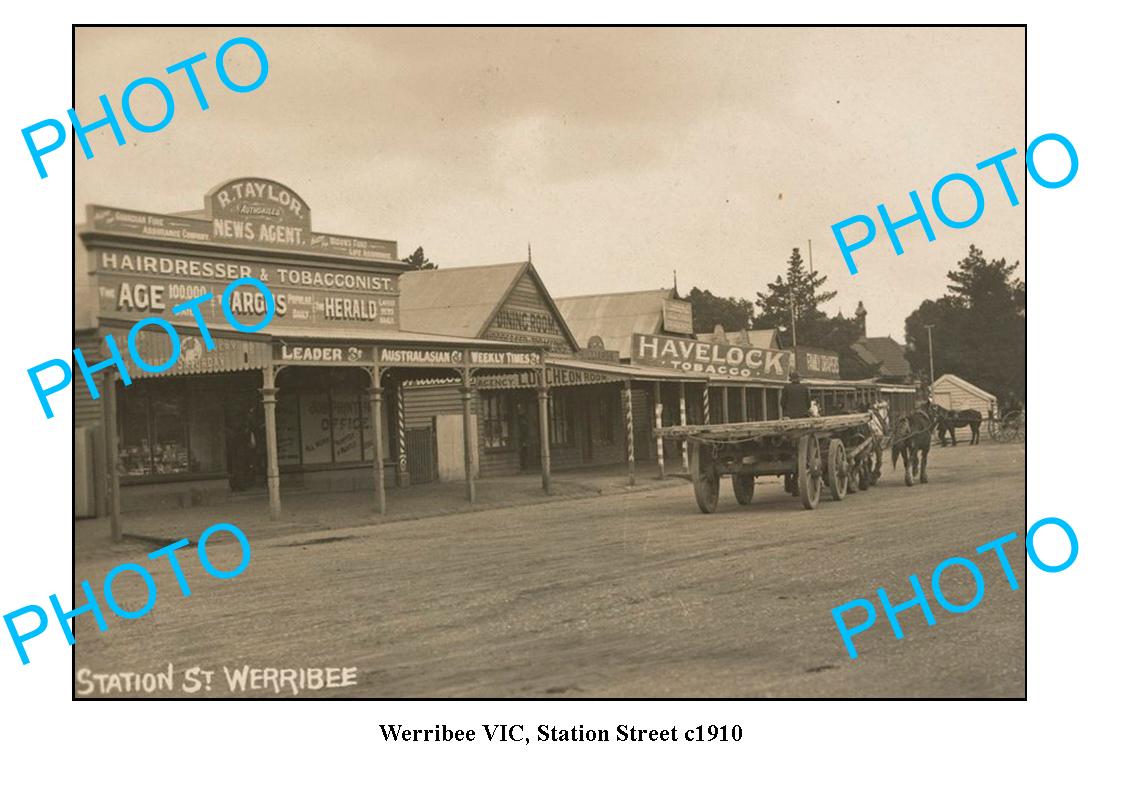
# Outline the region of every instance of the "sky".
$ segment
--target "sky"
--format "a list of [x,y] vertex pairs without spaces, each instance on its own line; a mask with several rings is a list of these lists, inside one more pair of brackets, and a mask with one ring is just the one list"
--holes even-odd
[[[87,203],[164,213],[200,209],[207,189],[237,176],[268,177],[294,188],[309,204],[314,231],[397,240],[401,257],[420,247],[443,268],[524,260],[530,243],[536,268],[554,297],[670,287],[676,273],[681,293],[696,285],[716,294],[752,298],[783,271],[793,248],[812,249],[814,268],[839,295],[824,309],[852,314],[860,299],[868,311],[868,333],[904,339],[904,318],[923,301],[944,295],[947,274],[974,243],[988,257],[1025,262],[1025,38],[1021,28],[613,28],[428,28],[84,28],[76,31],[76,113],[83,122],[101,117],[97,96],[105,92],[118,109],[123,88],[137,76],[165,77],[177,104],[168,127],[146,135],[125,126],[126,145],[117,147],[107,127],[90,133],[94,159],[76,158],[76,221],[82,222]],[[885,230],[855,256],[859,274],[849,275],[830,225],[885,204],[893,220],[911,215],[910,190],[919,192],[937,239],[929,243],[918,223],[900,230],[904,254],[895,256]],[[260,42],[270,62],[267,80],[253,93],[235,93],[222,86],[213,65],[220,44],[241,34]],[[931,188],[952,171],[975,175],[986,199],[982,217],[968,229],[948,229],[931,212]],[[197,72],[210,107],[202,111],[183,76],[165,76],[165,67],[205,50]],[[1021,204],[1012,208],[993,169],[978,172],[975,163],[1014,147],[1009,172]],[[949,217],[967,219],[976,205],[967,186],[953,182],[940,197]],[[165,109],[154,88],[134,93],[132,108],[140,120],[157,121]],[[238,46],[226,63],[234,80],[247,83],[258,74],[250,50]]]

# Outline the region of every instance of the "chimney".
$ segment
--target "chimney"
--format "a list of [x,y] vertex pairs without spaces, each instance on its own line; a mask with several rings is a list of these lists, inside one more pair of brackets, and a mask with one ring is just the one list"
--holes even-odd
[[866,320],[867,312],[862,302],[859,300],[855,313],[856,318],[859,320],[861,328],[861,335],[864,339],[867,336],[866,331]]

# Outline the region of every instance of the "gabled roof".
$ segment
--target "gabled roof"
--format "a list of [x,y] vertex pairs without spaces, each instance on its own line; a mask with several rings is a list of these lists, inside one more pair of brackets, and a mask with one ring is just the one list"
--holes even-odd
[[866,338],[862,337],[851,348],[862,362],[868,365],[878,367],[880,375],[884,377],[908,377],[911,372],[911,367],[904,355],[904,348],[891,337]]
[[677,297],[673,288],[620,293],[564,297],[556,299],[557,305],[574,335],[582,346],[586,346],[591,336],[601,336],[606,349],[620,351],[624,357],[630,356],[633,333],[656,334],[662,331],[663,313],[663,300]]
[[523,261],[514,263],[408,271],[399,276],[400,329],[433,334],[478,338],[485,333],[494,317],[524,274],[529,274],[558,321],[558,325],[575,349],[579,347],[559,310],[531,263]]
[[990,393],[960,377],[953,374],[944,374],[936,380],[932,386],[933,392],[939,387],[944,384],[951,384],[963,390],[971,393],[982,399],[993,403],[997,403],[997,398]]

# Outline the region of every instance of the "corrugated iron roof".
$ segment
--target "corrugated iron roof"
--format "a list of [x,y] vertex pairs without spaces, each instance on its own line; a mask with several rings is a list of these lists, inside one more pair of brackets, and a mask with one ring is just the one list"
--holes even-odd
[[662,330],[663,300],[676,297],[672,288],[621,293],[591,295],[556,298],[555,302],[579,345],[586,346],[593,335],[601,337],[607,349],[620,351],[622,356],[630,356],[633,333],[656,334]]
[[485,325],[518,279],[528,267],[527,262],[483,266],[409,271],[399,276],[399,296],[400,328],[412,331],[466,337],[476,337],[483,333]]

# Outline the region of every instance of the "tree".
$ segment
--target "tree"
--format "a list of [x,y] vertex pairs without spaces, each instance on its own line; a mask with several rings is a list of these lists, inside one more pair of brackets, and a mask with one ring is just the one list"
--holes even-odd
[[751,301],[742,298],[716,296],[709,291],[693,287],[688,297],[692,307],[694,333],[708,333],[714,330],[715,325],[719,324],[725,329],[730,331],[753,328],[753,306]]
[[[826,320],[826,315],[818,308],[820,304],[830,301],[837,295],[836,291],[818,292],[828,279],[824,273],[816,275],[804,270],[799,248],[794,248],[787,262],[788,267],[786,275],[778,275],[774,281],[767,284],[767,292],[758,292],[756,304],[761,310],[757,318],[757,327],[784,329],[780,334],[781,343],[789,348],[792,341],[791,329],[793,317],[796,325],[796,342],[808,345],[820,345],[814,339],[819,336],[814,322]],[[827,323],[822,329],[831,328],[833,324]],[[809,337],[805,340],[805,327]]]
[[417,270],[434,270],[438,268],[438,265],[432,262],[425,256],[423,248],[419,246],[410,256],[402,259],[402,262],[412,266]]
[[932,352],[936,376],[950,372],[970,381],[1004,401],[1012,394],[1025,401],[1026,317],[1026,287],[1023,280],[1012,277],[1020,263],[1007,264],[1005,259],[987,261],[980,250],[971,244],[967,256],[958,262],[957,269],[948,272],[947,293],[938,299],[924,301],[906,320],[906,355],[915,370],[928,370],[929,347],[926,325],[932,325]]

